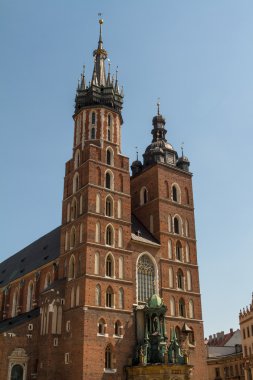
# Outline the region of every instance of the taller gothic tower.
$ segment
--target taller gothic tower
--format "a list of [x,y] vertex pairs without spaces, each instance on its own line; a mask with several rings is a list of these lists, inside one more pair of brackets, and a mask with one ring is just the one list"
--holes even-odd
[[[99,379],[104,374],[117,372],[114,378],[122,378],[124,368],[132,354],[134,338],[132,329],[133,279],[131,241],[131,211],[129,159],[121,154],[121,139],[123,92],[119,89],[118,78],[111,77],[110,66],[107,76],[105,64],[107,53],[103,46],[102,35],[102,20],[100,20],[100,31],[97,49],[93,51],[94,67],[91,81],[88,86],[83,72],[78,86],[75,102],[73,156],[66,164],[66,172],[64,184],[61,248],[61,276],[68,279],[66,287],[66,307],[71,315],[73,329],[79,329],[82,340],[83,350],[82,355],[84,375],[88,379]],[[73,367],[75,367],[75,358],[73,355]],[[94,367],[94,358],[97,359]],[[80,325],[75,323],[80,320]]]

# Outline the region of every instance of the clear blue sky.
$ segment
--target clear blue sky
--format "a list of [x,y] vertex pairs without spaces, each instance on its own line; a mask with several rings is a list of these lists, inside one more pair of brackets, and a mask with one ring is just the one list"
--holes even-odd
[[119,65],[119,79],[125,90],[123,137],[123,152],[134,160],[136,143],[141,154],[150,141],[151,122],[156,109],[157,98],[161,97],[161,110],[167,121],[168,139],[178,151],[181,143],[185,142],[185,153],[191,161],[195,195],[196,224],[205,335],[238,326],[238,313],[250,300],[253,288],[252,281],[253,227],[252,206],[253,188],[251,154],[253,135],[253,2],[244,0],[133,0],[123,1],[43,0],[0,0],[0,113],[1,195],[0,199],[1,229],[0,260],[4,259],[61,223],[61,204],[63,188],[64,164],[71,156],[73,129],[72,117],[76,83],[85,62],[89,78],[92,70],[92,50],[97,47],[98,33],[97,12],[103,12],[104,24],[104,44],[109,53],[113,70]]

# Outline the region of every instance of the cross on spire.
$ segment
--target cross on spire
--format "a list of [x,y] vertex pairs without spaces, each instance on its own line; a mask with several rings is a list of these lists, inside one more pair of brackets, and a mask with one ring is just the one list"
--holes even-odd
[[139,147],[135,146],[136,154],[136,159],[138,162],[138,148]]
[[158,98],[157,103],[157,115],[160,115],[160,98]]
[[181,145],[182,158],[184,155],[183,149],[184,147],[184,142],[182,142]]

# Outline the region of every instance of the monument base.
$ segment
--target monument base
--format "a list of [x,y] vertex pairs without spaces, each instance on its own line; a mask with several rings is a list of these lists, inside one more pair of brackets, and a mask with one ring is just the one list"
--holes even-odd
[[127,380],[191,380],[192,374],[193,366],[187,364],[183,365],[171,364],[146,364],[148,365],[143,365],[128,367],[126,368],[127,374]]

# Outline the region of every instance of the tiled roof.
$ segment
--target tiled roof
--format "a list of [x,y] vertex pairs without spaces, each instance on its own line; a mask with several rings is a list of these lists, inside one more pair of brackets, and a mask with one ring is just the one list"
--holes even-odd
[[132,231],[131,235],[132,239],[141,243],[151,244],[156,246],[158,247],[160,246],[159,241],[155,239],[155,238],[146,228],[133,213],[132,216]]
[[11,329],[26,322],[28,322],[34,318],[38,317],[40,313],[40,308],[36,308],[26,313],[24,313],[13,318],[7,319],[0,322],[0,333],[2,333]]
[[36,269],[54,260],[59,256],[60,252],[60,227],[57,228],[45,235],[40,238],[12,256],[7,259],[0,264],[0,287],[4,286],[10,282],[15,280]]

